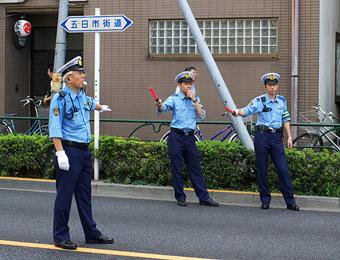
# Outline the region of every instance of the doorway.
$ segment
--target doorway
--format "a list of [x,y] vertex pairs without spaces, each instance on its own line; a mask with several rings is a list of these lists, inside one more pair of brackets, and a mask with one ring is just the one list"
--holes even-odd
[[[54,52],[56,39],[56,35],[57,27],[35,27],[33,31],[31,60],[32,65],[31,76],[31,85],[30,92],[31,96],[43,96],[49,93],[50,89],[50,83],[51,79],[47,76],[47,69],[49,64],[53,64],[54,60]],[[67,47],[65,61],[67,61],[77,56],[83,56],[83,34],[79,33],[74,34],[67,34]]]

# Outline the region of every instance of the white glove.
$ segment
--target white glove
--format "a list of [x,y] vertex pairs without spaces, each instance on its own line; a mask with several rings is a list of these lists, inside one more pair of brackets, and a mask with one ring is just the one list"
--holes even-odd
[[65,152],[66,151],[57,151],[56,154],[58,162],[58,165],[61,170],[68,171],[70,166],[69,165],[69,161],[67,156]]
[[98,112],[104,112],[111,111],[110,107],[107,105],[101,105],[101,110]]

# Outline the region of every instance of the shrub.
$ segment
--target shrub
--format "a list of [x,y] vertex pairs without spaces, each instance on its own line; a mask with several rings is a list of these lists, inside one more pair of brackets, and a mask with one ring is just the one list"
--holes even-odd
[[[100,177],[114,183],[131,184],[143,184],[167,186],[171,186],[171,175],[170,164],[167,154],[166,142],[146,142],[135,139],[129,139],[107,136],[100,136],[100,147],[96,154],[100,162]],[[197,143],[201,156],[201,165],[208,187],[214,189],[225,189],[257,191],[255,167],[255,157],[253,152],[245,148],[236,142],[231,143],[214,141],[205,141]],[[310,150],[301,151],[290,149],[286,153],[295,193],[299,194],[340,197],[340,153],[331,153],[326,150],[319,152],[314,152]],[[4,176],[12,176],[46,178],[53,178],[53,143],[45,136],[0,136],[0,174]],[[275,173],[275,169],[271,163],[268,174],[268,182],[273,192],[278,190],[278,179]],[[186,186],[192,185],[186,177]]]

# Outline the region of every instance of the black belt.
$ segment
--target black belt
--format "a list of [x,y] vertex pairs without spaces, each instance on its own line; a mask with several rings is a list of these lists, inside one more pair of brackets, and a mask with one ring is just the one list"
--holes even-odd
[[66,140],[62,140],[62,144],[64,145],[73,147],[81,149],[86,150],[88,149],[89,143],[83,143],[72,141]]
[[194,130],[184,130],[176,128],[171,127],[170,129],[172,129],[170,130],[179,134],[187,136],[192,135],[194,135]]
[[281,126],[281,128],[272,128],[262,125],[258,125],[257,127],[256,125],[256,130],[259,131],[264,131],[272,133],[282,133],[283,130]]

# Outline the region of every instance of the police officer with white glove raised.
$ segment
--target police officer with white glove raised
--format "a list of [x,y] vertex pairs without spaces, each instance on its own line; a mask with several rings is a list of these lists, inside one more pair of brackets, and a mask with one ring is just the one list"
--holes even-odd
[[73,250],[77,248],[77,245],[71,241],[68,224],[73,193],[75,197],[82,226],[84,231],[86,243],[112,244],[114,239],[104,236],[96,227],[96,223],[92,217],[91,194],[91,179],[93,175],[93,168],[91,154],[88,146],[91,141],[90,120],[90,111],[94,110],[98,110],[102,112],[112,110],[106,105],[101,105],[94,99],[86,95],[82,89],[85,83],[85,74],[80,55],[61,67],[57,72],[62,74],[65,87],[52,98],[50,110],[49,135],[53,142],[56,150],[55,157],[56,186],[57,192],[54,209],[53,235],[55,246],[60,248]]

